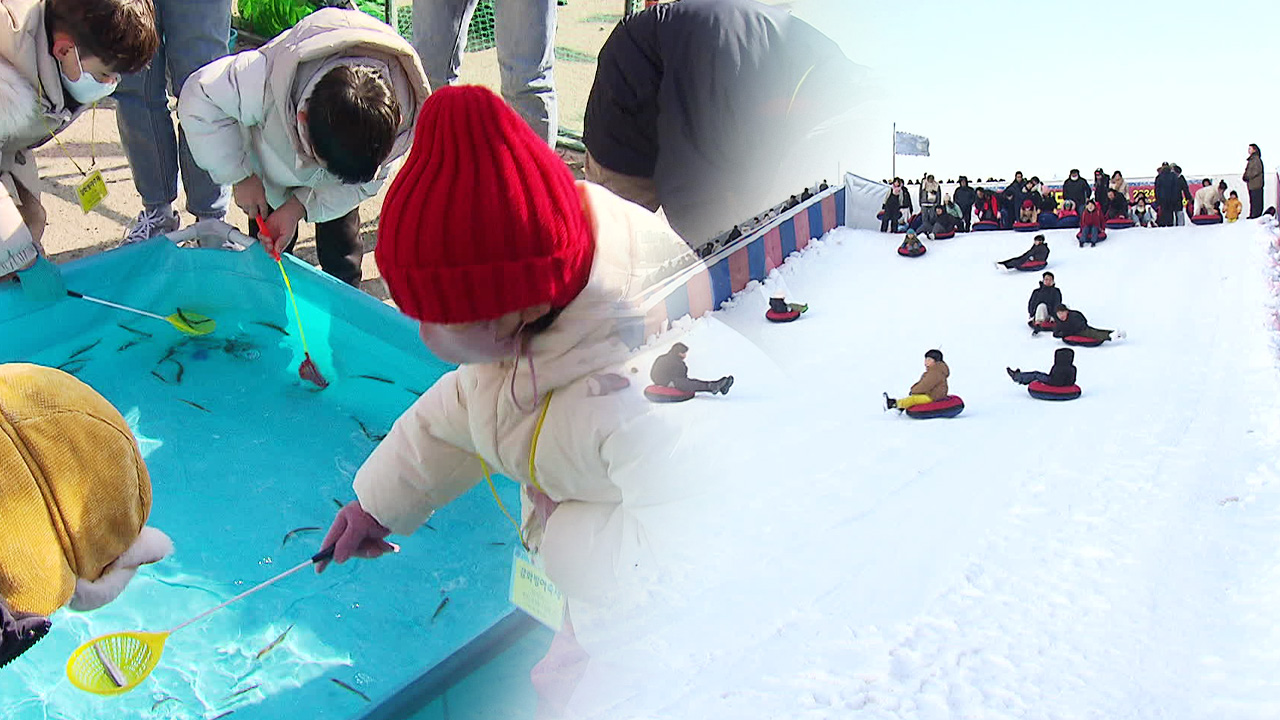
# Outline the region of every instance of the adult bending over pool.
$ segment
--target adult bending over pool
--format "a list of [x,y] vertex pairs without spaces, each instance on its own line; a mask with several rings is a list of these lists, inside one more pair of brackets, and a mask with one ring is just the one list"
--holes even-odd
[[149,475],[135,439],[122,415],[95,390],[63,371],[30,364],[0,364],[0,370],[0,494],[0,667],[21,655],[50,630],[49,615],[69,604],[73,610],[95,610],[119,596],[141,565],[159,561],[172,552],[172,542],[160,531],[146,526],[152,499]]
[[[441,377],[400,419],[355,475],[356,501],[341,509],[323,544],[336,543],[334,561],[378,557],[389,550],[388,535],[412,533],[436,512],[494,472],[520,482],[524,508],[521,538],[568,601],[568,617],[552,649],[584,647],[568,664],[583,669],[600,641],[599,632],[626,601],[642,599],[634,590],[676,544],[681,529],[654,519],[696,485],[655,448],[679,446],[647,402],[637,393],[591,394],[592,375],[621,370],[633,354],[623,333],[644,328],[638,298],[651,271],[641,259],[691,251],[661,218],[594,185],[576,181],[555,152],[499,97],[479,86],[442,87],[426,102],[406,165],[391,185],[381,217],[375,258],[393,299],[403,313],[419,322],[422,341],[438,357],[461,366]],[[538,686],[551,705],[565,701],[564,686]],[[641,248],[659,242],[670,248],[654,255]]]

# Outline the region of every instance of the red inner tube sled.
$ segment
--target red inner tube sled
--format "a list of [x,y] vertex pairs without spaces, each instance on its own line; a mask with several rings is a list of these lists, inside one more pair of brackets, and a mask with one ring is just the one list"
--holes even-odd
[[994,221],[986,220],[988,221],[978,221],[973,223],[971,227],[973,231],[993,231],[999,229],[999,224]]
[[1133,220],[1128,218],[1112,218],[1105,221],[1106,228],[1119,229],[1133,228],[1135,224]]
[[1016,267],[1019,271],[1033,271],[1040,270],[1046,267],[1048,263],[1044,260],[1039,261],[1029,260]]
[[918,251],[912,251],[902,247],[898,247],[898,255],[905,257],[918,257],[923,255],[928,250],[922,245]]
[[[1102,241],[1107,238],[1107,234],[1105,229],[1099,232],[1098,241]],[[1083,240],[1083,230],[1080,230],[1075,237],[1079,240]]]
[[1039,322],[1033,322],[1032,326],[1037,329],[1044,331],[1052,331],[1055,326],[1055,321],[1050,320]]
[[1019,222],[1013,222],[1013,230],[1021,232],[1032,232],[1040,229],[1040,226],[1038,222]]
[[1190,219],[1193,224],[1200,225],[1204,225],[1219,224],[1223,222],[1223,218],[1221,214],[1216,214],[1204,215],[1193,215]]
[[953,238],[956,234],[956,231],[952,230],[947,232],[935,233],[933,237],[934,240],[941,240]]
[[652,402],[659,403],[672,403],[683,402],[693,398],[696,393],[683,391],[672,387],[652,385],[644,389],[644,396]]
[[777,312],[771,310],[767,310],[765,315],[766,319],[775,323],[786,323],[794,321],[800,317],[801,311]]
[[1033,398],[1045,400],[1058,401],[1072,400],[1080,397],[1082,391],[1077,385],[1063,386],[1054,386],[1038,381],[1034,381],[1028,385],[1028,392]]
[[1069,345],[1087,347],[1096,347],[1101,345],[1105,341],[1087,337],[1074,335],[1068,336],[1062,338],[1063,342]]
[[929,403],[920,404],[909,408],[905,411],[908,416],[919,419],[952,418],[960,414],[964,408],[963,400],[957,396],[950,395],[942,399]]

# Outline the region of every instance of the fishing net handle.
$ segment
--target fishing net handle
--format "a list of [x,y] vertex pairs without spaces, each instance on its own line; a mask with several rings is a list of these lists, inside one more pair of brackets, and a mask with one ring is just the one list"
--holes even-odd
[[336,545],[321,551],[308,560],[218,605],[192,618],[168,631],[168,634],[172,634],[210,615],[243,598],[278,582],[292,575],[317,563],[332,560]]

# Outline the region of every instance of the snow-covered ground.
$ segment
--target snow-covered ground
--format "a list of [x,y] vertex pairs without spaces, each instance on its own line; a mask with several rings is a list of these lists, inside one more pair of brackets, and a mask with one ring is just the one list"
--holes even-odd
[[[1049,231],[1050,263],[1067,304],[1084,312],[1094,326],[1125,329],[1129,339],[1075,353],[1083,398],[1065,404],[1037,401],[1008,379],[1004,367],[1047,370],[1059,341],[1027,331],[1025,307],[1038,273],[998,273],[991,262],[1017,254],[1032,242],[1030,234],[980,233],[932,243],[923,259],[901,259],[893,252],[901,237],[838,229],[773,274],[811,310],[796,324],[772,325],[762,319],[767,299],[753,284],[726,310],[682,327],[657,343],[662,351],[678,336],[691,347],[691,375],[713,378],[732,372],[738,379],[730,395],[671,406],[706,450],[707,539],[719,539],[699,591],[676,598],[681,618],[654,644],[674,668],[642,695],[611,717],[746,718],[1054,718],[1262,719],[1280,717],[1280,388],[1274,330],[1274,237],[1250,221],[1232,225],[1116,232],[1097,248],[1077,248],[1073,231]],[[957,419],[917,421],[882,411],[881,390],[900,397],[920,375],[925,350],[941,348],[951,369],[950,387],[968,406]]]

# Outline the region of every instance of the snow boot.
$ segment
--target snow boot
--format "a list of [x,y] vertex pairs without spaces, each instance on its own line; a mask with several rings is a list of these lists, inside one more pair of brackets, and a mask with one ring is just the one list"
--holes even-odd
[[1020,371],[1007,367],[1006,366],[1006,371],[1009,376],[1011,380],[1015,380],[1016,374]]
[[882,393],[884,398],[885,406],[885,411],[896,408],[896,401],[889,397],[888,393]]
[[734,380],[733,376],[727,376],[722,378],[718,382],[717,392],[722,395],[726,395],[733,384]]

